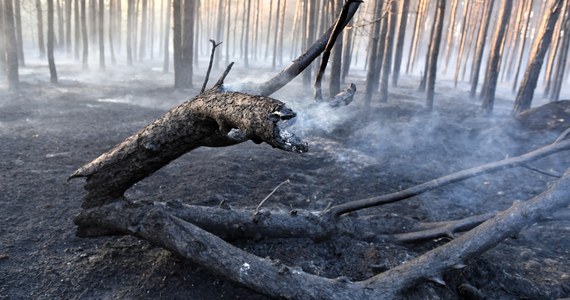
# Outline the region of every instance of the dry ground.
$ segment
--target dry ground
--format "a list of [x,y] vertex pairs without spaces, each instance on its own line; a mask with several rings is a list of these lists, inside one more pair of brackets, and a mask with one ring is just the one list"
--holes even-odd
[[[72,220],[79,209],[83,193],[81,180],[66,181],[72,172],[158,117],[170,107],[191,97],[197,90],[171,91],[170,76],[150,69],[119,69],[87,76],[73,66],[61,66],[65,73],[57,86],[49,86],[45,67],[25,68],[21,92],[0,92],[0,299],[265,299],[261,295],[227,281],[150,244],[131,237],[84,239],[75,236]],[[266,205],[275,209],[301,208],[319,210],[328,205],[396,191],[461,169],[523,153],[552,141],[559,132],[524,128],[508,116],[509,102],[500,100],[495,117],[485,118],[479,114],[476,103],[466,99],[465,93],[440,85],[436,97],[436,113],[428,114],[423,111],[420,94],[415,91],[414,81],[410,80],[392,94],[392,102],[366,111],[359,96],[352,106],[335,112],[313,110],[306,99],[310,92],[293,83],[293,87],[274,96],[299,111],[299,119],[294,130],[303,134],[310,143],[311,151],[305,154],[287,153],[250,142],[228,148],[200,149],[184,156],[135,186],[126,196],[162,200],[178,200],[205,205],[254,206],[277,185],[287,179],[292,182],[276,192]],[[570,221],[537,224],[468,263],[466,268],[445,273],[446,286],[425,281],[405,293],[411,299],[459,298],[457,287],[464,282],[475,286],[490,299],[546,299],[570,297]],[[438,221],[507,208],[514,200],[525,200],[543,191],[552,178],[521,168],[475,178],[398,203],[361,212],[387,217],[405,216],[414,221]],[[316,242],[306,239],[287,239],[237,242],[239,246],[261,256],[269,256],[300,267],[309,272],[330,277],[345,275],[354,280],[359,280],[403,262],[446,241],[440,240],[414,245],[373,244],[346,239]],[[542,168],[562,172],[570,165],[570,159],[563,153],[536,163]],[[230,73],[229,82],[238,75]]]

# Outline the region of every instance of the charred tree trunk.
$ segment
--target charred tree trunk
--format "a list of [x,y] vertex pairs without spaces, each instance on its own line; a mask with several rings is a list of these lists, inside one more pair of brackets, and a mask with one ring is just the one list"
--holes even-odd
[[6,38],[5,36],[6,32],[4,18],[5,18],[4,11],[4,2],[0,0],[0,24],[2,24],[2,27],[0,29],[0,76],[2,76],[6,75],[7,64],[6,57],[7,53],[6,44]]
[[396,32],[397,10],[397,1],[391,1],[389,4],[388,15],[388,19],[386,22],[387,27],[386,40],[384,44],[384,50],[382,67],[382,71],[380,83],[380,102],[388,102],[388,87],[390,72],[392,65],[393,43]]
[[127,32],[126,41],[127,59],[127,63],[130,67],[131,66],[133,65],[133,48],[132,50],[133,42],[133,34],[134,28],[133,24],[134,20],[134,4],[135,6],[134,0],[128,0],[127,15]]
[[54,55],[55,30],[54,29],[54,5],[53,0],[47,0],[48,12],[47,11],[48,24],[47,49],[48,60],[50,75],[50,83],[57,84],[58,80],[55,62]]
[[116,64],[116,60],[114,48],[115,36],[114,38],[113,31],[114,31],[121,28],[120,24],[116,24],[116,16],[115,5],[117,1],[110,0],[109,3],[109,21],[108,34],[109,48],[109,52],[111,56],[111,60],[112,64]]
[[[455,67],[454,80],[454,86],[457,87],[458,80],[460,68],[465,46],[467,34],[468,34],[468,27],[467,29],[468,22],[472,9],[471,10],[472,5],[472,1],[466,0],[464,4],[463,18],[461,28],[461,34],[458,52],[457,59]],[[510,12],[507,18],[507,20],[510,16]]]
[[77,1],[70,0],[66,0],[65,3],[65,47],[68,57],[71,57],[72,53],[72,25],[71,27],[72,21],[71,23],[72,17],[72,4]]
[[80,14],[80,0],[75,0],[73,1],[74,9],[74,57],[76,61],[79,61],[80,57],[81,42],[81,27],[82,29]]
[[431,38],[432,42],[430,46],[429,53],[429,60],[427,74],[426,108],[430,111],[433,111],[434,93],[437,70],[438,58],[442,35],[445,11],[446,1],[444,0],[439,0],[437,4],[436,13],[434,20],[435,31],[433,29],[433,35]]
[[169,71],[170,59],[170,52],[169,48],[170,44],[170,32],[171,30],[170,25],[171,17],[171,13],[173,9],[172,5],[171,0],[166,0],[166,16],[164,32],[164,46],[163,44],[164,50],[163,69],[163,73],[168,73]]
[[4,1],[3,10],[3,18],[4,23],[3,30],[5,41],[5,53],[8,84],[9,90],[19,90],[19,71],[18,62],[17,43],[15,30],[14,15],[14,11],[12,1],[9,1]]
[[182,68],[178,70],[182,72],[180,75],[181,79],[177,88],[188,88],[192,87],[193,81],[194,38],[195,8],[195,1],[189,0],[184,0],[183,7],[183,14],[182,18],[183,22],[182,26],[181,55]]
[[402,2],[401,15],[399,19],[398,34],[395,53],[394,58],[394,64],[392,80],[392,86],[397,87],[400,74],[403,52],[405,40],[407,24],[408,20],[409,6],[410,0],[403,0]]
[[250,26],[251,4],[251,0],[247,0],[246,4],[247,4],[245,15],[246,15],[245,27],[244,46],[244,63],[246,68],[250,67],[249,66],[249,64],[250,48],[249,50],[250,42]]
[[88,61],[89,57],[88,52],[89,46],[88,33],[87,24],[86,3],[87,0],[80,0],[81,2],[81,25],[82,47],[82,64],[84,69],[87,69],[88,65]]
[[500,67],[500,62],[502,54],[502,47],[512,8],[512,0],[504,0],[503,4],[499,13],[499,18],[494,36],[487,66],[485,81],[481,93],[482,103],[482,107],[486,114],[491,114],[493,109],[495,97],[495,93]]
[[[43,18],[43,13],[42,9],[41,0],[36,0],[36,4],[37,22],[38,45],[40,53],[40,58],[44,58],[46,54],[45,45],[44,35]],[[11,6],[13,5],[10,3],[10,7]],[[9,2],[13,2],[11,1],[7,1]]]
[[139,53],[139,57],[138,55],[140,61],[144,60],[146,57],[147,39],[148,17],[148,0],[142,0],[142,6],[141,27],[140,36]]
[[517,86],[524,55],[527,39],[528,33],[528,29],[530,25],[531,14],[534,0],[530,0],[526,17],[525,25],[524,29],[522,33],[522,44],[520,49],[519,50],[517,66],[514,79],[513,80],[512,91],[515,92]]
[[451,52],[452,52],[453,42],[455,38],[454,36],[457,11],[459,0],[452,0],[451,13],[447,36],[447,39],[445,53],[445,64],[443,72],[446,73],[449,64]]
[[174,78],[174,88],[182,88],[183,85],[181,76],[183,64],[182,59],[182,13],[181,0],[172,0],[173,30],[173,56]]
[[[556,66],[556,72],[554,73],[553,82],[549,99],[552,101],[558,101],[559,99],[565,73],[568,58],[570,43],[570,37],[568,34],[564,34],[558,57],[558,60]],[[570,32],[570,1],[566,1],[565,10],[565,15],[563,19],[562,27],[565,33]]]
[[21,9],[21,4],[20,0],[14,0],[15,19],[16,41],[18,56],[18,58],[19,66],[24,67],[25,65],[25,61],[22,30]]
[[[380,70],[376,69],[378,58],[378,51],[380,35],[380,22],[375,22],[373,26],[371,37],[368,48],[369,49],[368,54],[369,55],[368,62],[368,68],[366,80],[365,95],[365,101],[367,106],[370,106],[372,96],[375,91],[375,87],[376,85],[374,79],[378,76],[377,74]],[[382,14],[383,1],[375,1],[375,7],[374,18],[379,21]]]
[[479,31],[477,38],[477,43],[471,75],[471,81],[470,97],[473,98],[476,96],[476,93],[480,75],[481,64],[486,43],[486,39],[489,26],[491,18],[494,1],[486,1],[485,4],[483,21],[484,23],[480,26]]
[[[338,94],[341,90],[340,86],[341,82],[342,62],[343,40],[341,35],[336,41],[333,48],[332,53],[332,59],[330,71],[329,90],[329,94],[331,97]],[[339,15],[343,4],[343,0],[338,0],[334,2],[335,11],[334,15]],[[314,22],[316,23],[317,9],[315,8],[314,16],[315,16]]]
[[406,70],[406,73],[412,72],[414,68],[416,60],[419,45],[422,32],[422,28],[425,26],[424,21],[425,13],[429,4],[429,0],[418,0],[418,4],[416,13],[416,17],[414,29],[412,39],[412,43],[410,49]]
[[104,0],[98,0],[99,9],[98,10],[98,29],[99,51],[99,68],[102,70],[106,69],[105,68],[105,46],[104,42],[105,38],[104,25]]
[[538,79],[545,55],[550,45],[554,28],[563,6],[563,0],[552,0],[551,3],[550,8],[544,18],[532,48],[530,59],[528,64],[516,98],[513,110],[513,114],[518,114],[530,108],[532,102],[534,91],[536,87]]

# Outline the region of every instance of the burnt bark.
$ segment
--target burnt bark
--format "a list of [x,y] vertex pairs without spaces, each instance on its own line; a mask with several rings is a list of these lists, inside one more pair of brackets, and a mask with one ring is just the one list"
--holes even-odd
[[500,15],[496,30],[493,38],[493,42],[487,66],[485,81],[481,93],[482,103],[482,107],[486,114],[491,114],[494,106],[495,93],[500,67],[502,52],[502,48],[508,23],[512,9],[512,0],[505,0],[499,13]]
[[5,54],[6,68],[8,80],[8,88],[11,90],[15,90],[19,89],[19,76],[18,57],[16,43],[16,39],[14,19],[14,11],[12,1],[4,1],[3,14],[4,24],[3,28],[4,32],[5,44]]
[[474,60],[472,68],[471,78],[471,82],[470,97],[473,98],[475,97],[479,80],[482,60],[486,43],[486,38],[491,18],[494,1],[488,1],[485,3],[484,14],[484,23],[480,27],[479,32],[477,38],[477,43]]
[[[119,199],[128,188],[185,153],[202,146],[226,146],[243,142],[250,139],[258,143],[265,142],[273,146],[287,151],[300,152],[307,152],[307,145],[295,136],[282,135],[281,121],[292,118],[296,115],[280,101],[266,97],[233,92],[223,92],[219,90],[222,86],[218,85],[212,89],[172,109],[163,116],[92,162],[80,168],[71,177],[87,177],[85,188],[88,192],[81,207],[86,208],[102,205]],[[234,129],[239,129],[238,134]]]
[[47,48],[48,62],[49,66],[50,76],[50,82],[56,84],[58,80],[55,62],[54,55],[55,32],[54,25],[54,5],[53,0],[48,0],[47,2],[48,10],[47,14],[48,20],[48,27]]
[[[44,58],[46,54],[45,45],[43,20],[43,16],[42,5],[40,0],[36,0],[36,5],[37,23],[38,45],[40,53],[40,57]],[[7,1],[5,2],[10,2],[9,6],[12,6],[12,1]]]
[[397,88],[398,81],[399,79],[402,60],[405,38],[408,16],[409,6],[410,0],[403,0],[402,3],[401,15],[399,19],[398,34],[394,58],[394,63],[392,79],[392,85]]
[[552,0],[550,7],[544,19],[532,49],[529,64],[528,64],[517,95],[512,113],[514,114],[518,114],[530,108],[540,72],[547,51],[550,45],[554,28],[559,15],[560,15],[564,1],[560,0]]
[[437,4],[436,13],[434,21],[435,30],[433,32],[432,38],[432,42],[430,46],[429,53],[427,76],[426,104],[426,107],[429,111],[433,110],[434,95],[439,51],[442,38],[442,33],[444,20],[445,8],[445,0],[439,0]]

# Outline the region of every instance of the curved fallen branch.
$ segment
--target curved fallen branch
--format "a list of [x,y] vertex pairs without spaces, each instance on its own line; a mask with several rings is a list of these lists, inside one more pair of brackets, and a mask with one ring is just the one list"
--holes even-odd
[[87,177],[85,188],[88,192],[81,207],[87,208],[105,204],[121,198],[126,190],[136,183],[187,152],[202,146],[226,146],[252,140],[258,143],[265,142],[282,150],[294,152],[306,152],[308,148],[307,144],[293,134],[286,131],[287,121],[297,115],[282,102],[272,98],[233,92],[219,92],[219,85],[172,109],[164,115],[118,145],[108,152],[82,167],[72,174],[70,178],[79,177]]
[[553,143],[522,155],[483,165],[464,170],[432,180],[395,193],[368,198],[337,205],[330,208],[325,214],[331,217],[337,217],[343,214],[363,209],[395,202],[409,198],[431,190],[476,176],[522,165],[561,151],[570,150],[570,140],[562,140],[558,139]]
[[[552,185],[548,190],[526,202],[515,202],[512,207],[445,245],[428,252],[399,266],[361,282],[351,282],[343,278],[329,279],[306,273],[302,270],[283,265],[279,262],[255,256],[237,248],[190,222],[184,221],[190,216],[175,216],[180,213],[181,207],[174,205],[170,211],[161,205],[130,205],[124,202],[116,202],[103,207],[86,210],[78,222],[93,222],[97,225],[122,233],[135,235],[176,253],[228,279],[245,285],[259,292],[276,297],[312,299],[395,299],[400,292],[417,282],[436,276],[433,280],[444,282],[439,276],[447,269],[462,265],[469,259],[495,246],[501,241],[538,221],[547,220],[553,212],[570,204],[568,193],[570,189],[570,168],[563,177]],[[220,215],[216,214],[206,214],[202,211],[195,212],[186,208],[185,213],[193,214],[194,218],[203,220]],[[480,219],[454,223],[453,227],[470,226],[482,220]],[[250,212],[245,212],[242,217],[250,219]],[[229,227],[211,230],[225,232]],[[439,224],[433,224],[445,229],[450,228]],[[312,224],[299,229],[312,228]],[[477,218],[488,218],[487,214]],[[311,236],[310,232],[303,236]]]
[[434,276],[440,276],[443,271],[454,266],[463,264],[470,258],[474,257],[495,246],[505,239],[517,233],[528,226],[545,219],[554,212],[559,209],[566,207],[570,204],[570,198],[567,194],[570,190],[570,169],[568,169],[562,178],[551,185],[547,190],[530,200],[523,202],[516,201],[509,209],[500,213],[495,217],[448,243],[424,254],[397,267],[376,276],[366,281],[366,286],[373,289],[379,286],[390,287],[389,293],[385,294],[386,298],[391,298],[396,296],[397,291],[400,291],[421,279],[425,279]]

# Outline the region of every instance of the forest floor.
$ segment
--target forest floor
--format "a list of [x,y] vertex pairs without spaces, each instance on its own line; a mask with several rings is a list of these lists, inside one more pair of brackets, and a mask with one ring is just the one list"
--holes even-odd
[[[22,89],[18,92],[0,92],[0,299],[267,299],[249,289],[227,281],[148,243],[129,236],[87,239],[76,237],[73,218],[79,211],[83,195],[82,180],[66,181],[71,173],[160,116],[171,107],[192,97],[198,90],[174,91],[171,87],[172,77],[150,68],[118,68],[102,73],[85,74],[79,67],[60,65],[60,84],[50,86],[46,67],[28,67],[22,70]],[[417,92],[415,79],[408,79],[391,92],[391,102],[365,109],[359,91],[353,105],[334,111],[313,108],[310,103],[311,92],[296,81],[275,95],[299,113],[298,120],[292,129],[310,143],[310,152],[302,154],[289,153],[249,142],[226,148],[200,148],[178,159],[129,190],[128,198],[163,200],[178,200],[195,204],[214,206],[223,202],[231,207],[254,207],[280,183],[289,179],[265,204],[266,208],[322,210],[329,205],[397,191],[462,169],[524,153],[553,141],[561,130],[527,129],[508,115],[513,102],[498,98],[495,115],[485,118],[464,91],[444,82],[437,87],[434,113],[428,115],[423,108],[423,94]],[[460,297],[457,287],[463,283],[474,285],[489,299],[550,299],[570,297],[570,220],[536,224],[467,263],[465,268],[444,273],[445,286],[424,280],[403,295],[410,299],[451,299]],[[523,168],[516,168],[474,178],[403,201],[367,210],[361,213],[391,217],[400,216],[416,222],[441,221],[505,209],[516,200],[526,200],[543,191],[555,179]],[[365,242],[342,238],[334,241],[314,241],[307,239],[284,239],[235,242],[238,246],[262,257],[277,258],[287,264],[299,266],[308,272],[328,277],[346,276],[353,280],[360,280],[411,259],[424,251],[448,241],[444,239],[409,245]],[[562,172],[570,166],[570,159],[565,152],[533,163],[543,169]],[[240,76],[237,66],[226,81],[260,74],[269,70],[253,70]],[[359,90],[364,88],[362,77],[355,77]],[[202,86],[198,75],[194,86]]]

